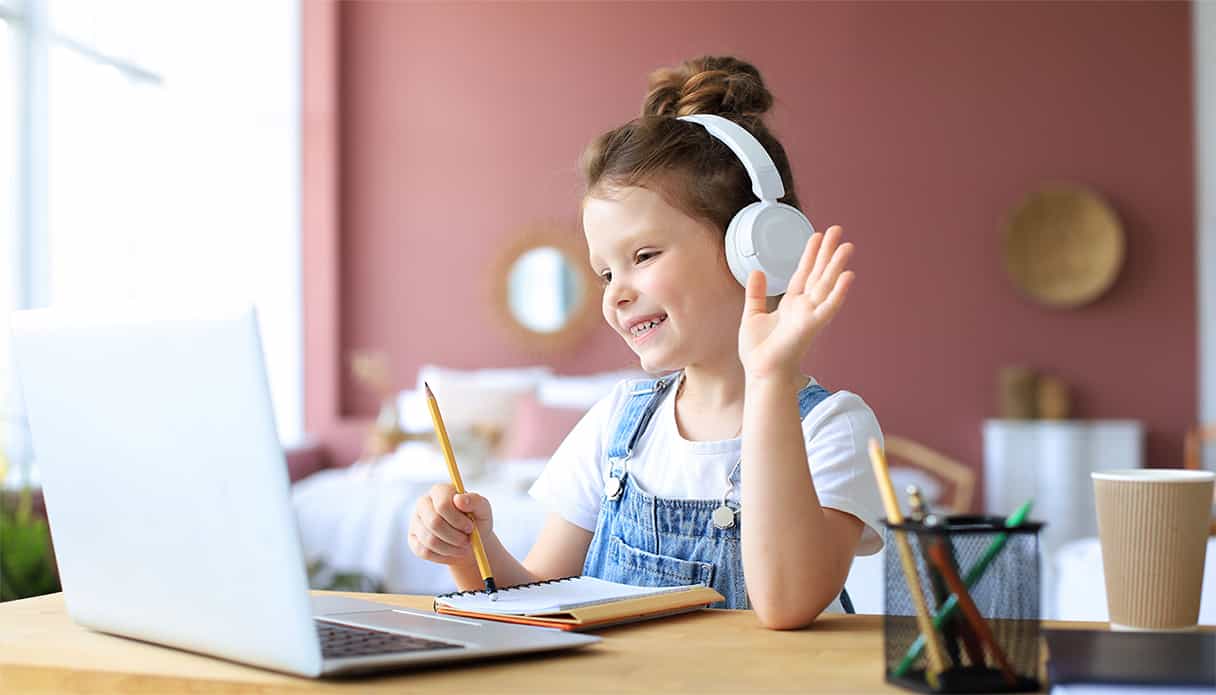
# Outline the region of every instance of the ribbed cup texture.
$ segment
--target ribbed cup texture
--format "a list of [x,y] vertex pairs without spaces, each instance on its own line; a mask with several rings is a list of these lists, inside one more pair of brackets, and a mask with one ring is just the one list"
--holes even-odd
[[1213,491],[1211,480],[1192,482],[1094,479],[1096,505],[1110,621],[1125,626],[1147,629],[1184,629],[1197,624]]

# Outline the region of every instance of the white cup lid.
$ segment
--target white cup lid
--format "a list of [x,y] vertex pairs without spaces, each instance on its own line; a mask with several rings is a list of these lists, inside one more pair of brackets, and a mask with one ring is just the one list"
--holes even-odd
[[1204,470],[1182,469],[1170,469],[1135,469],[1115,470],[1091,473],[1091,479],[1096,480],[1130,482],[1152,482],[1173,483],[1204,482],[1216,480],[1216,472]]

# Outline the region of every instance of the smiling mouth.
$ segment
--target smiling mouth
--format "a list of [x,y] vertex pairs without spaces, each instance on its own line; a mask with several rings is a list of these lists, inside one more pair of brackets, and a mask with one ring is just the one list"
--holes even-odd
[[667,316],[665,315],[640,323],[632,327],[629,332],[635,339],[643,337],[650,333],[656,328],[667,320]]

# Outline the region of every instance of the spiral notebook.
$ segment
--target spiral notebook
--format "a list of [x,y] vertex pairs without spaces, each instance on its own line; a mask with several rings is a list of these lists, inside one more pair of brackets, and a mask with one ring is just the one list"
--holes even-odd
[[439,613],[580,631],[677,614],[698,609],[725,600],[718,592],[702,584],[667,587],[644,587],[622,584],[585,576],[578,576],[507,587],[499,590],[497,600],[490,600],[490,595],[482,591],[459,592],[436,596],[433,609]]

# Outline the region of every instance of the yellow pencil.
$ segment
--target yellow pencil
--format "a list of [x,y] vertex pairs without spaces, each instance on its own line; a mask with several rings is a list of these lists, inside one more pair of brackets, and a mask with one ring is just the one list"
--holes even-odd
[[[439,410],[437,402],[428,384],[424,383],[428,405],[435,430],[447,464],[452,483],[458,495],[466,492],[457,466],[449,438]],[[470,512],[469,517],[474,523],[471,540],[478,567],[485,584],[485,588],[492,600],[497,599],[497,590],[488,558],[473,516]]]
[[[906,580],[913,599],[918,627],[926,640],[929,665],[926,671],[926,679],[930,686],[937,690],[940,673],[945,669],[944,649],[939,635],[933,626],[919,578],[911,548],[904,533],[896,530],[894,534]],[[869,439],[869,454],[889,521],[894,524],[903,524],[903,518],[889,473],[885,457],[876,439]]]

